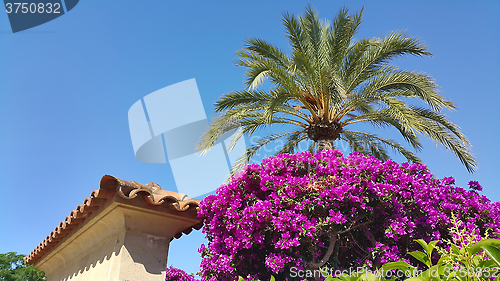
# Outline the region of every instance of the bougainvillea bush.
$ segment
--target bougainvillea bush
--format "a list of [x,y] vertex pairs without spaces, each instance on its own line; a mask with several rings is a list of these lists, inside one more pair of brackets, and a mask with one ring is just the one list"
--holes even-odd
[[226,184],[218,188],[216,195],[210,195],[201,203],[199,215],[205,219],[204,231],[208,238],[208,246],[202,245],[202,272],[204,280],[233,280],[240,274],[248,279],[257,278],[268,281],[272,274],[278,280],[288,280],[292,270],[316,269],[320,267],[341,268],[364,266],[374,268],[384,263],[409,258],[406,253],[416,249],[415,239],[423,239],[428,242],[434,239],[450,239],[448,230],[452,212],[471,230],[475,230],[479,240],[487,229],[500,232],[500,202],[492,203],[484,196],[477,194],[481,187],[477,182],[471,182],[470,192],[454,185],[454,178],[435,179],[424,164],[398,164],[391,160],[385,162],[356,152],[345,157],[336,149],[313,154],[306,152],[290,155],[286,154],[264,159],[260,165],[252,164],[236,175]]
[[198,280],[194,278],[194,276],[185,272],[184,270],[176,268],[172,266],[171,266],[166,269],[166,277],[165,281],[198,281]]

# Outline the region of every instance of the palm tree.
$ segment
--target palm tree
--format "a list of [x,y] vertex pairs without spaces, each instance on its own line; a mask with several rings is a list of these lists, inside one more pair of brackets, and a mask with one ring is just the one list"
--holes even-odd
[[[278,153],[293,153],[301,141],[309,139],[314,141],[309,149],[318,151],[334,148],[334,140],[341,139],[348,143],[352,150],[370,154],[382,160],[388,159],[387,148],[391,148],[405,156],[411,162],[421,162],[418,157],[398,143],[371,133],[351,129],[355,123],[370,123],[377,127],[395,127],[405,140],[418,152],[422,147],[418,135],[423,135],[440,143],[455,154],[470,172],[474,171],[476,164],[475,158],[469,150],[470,144],[457,126],[451,122],[441,113],[441,109],[455,109],[455,104],[440,94],[432,77],[412,70],[401,70],[389,62],[394,58],[407,55],[424,56],[432,55],[416,37],[408,37],[404,32],[392,32],[382,38],[352,40],[362,20],[363,10],[350,16],[346,7],[341,9],[331,26],[328,21],[321,21],[310,5],[302,16],[285,13],[283,19],[291,49],[290,55],[264,40],[253,38],[247,40],[244,49],[237,53],[238,59],[236,65],[246,67],[246,89],[225,94],[215,104],[215,111],[223,114],[210,125],[197,147],[206,153],[221,135],[236,128],[240,128],[229,148],[233,148],[237,140],[245,134],[250,136],[258,129],[274,124],[292,124],[294,129],[283,133],[271,134],[252,144],[233,167],[233,172],[243,167],[261,147],[280,138],[286,138],[286,142]],[[424,107],[405,103],[412,97],[423,101]],[[271,86],[267,91],[257,89],[267,78]]]

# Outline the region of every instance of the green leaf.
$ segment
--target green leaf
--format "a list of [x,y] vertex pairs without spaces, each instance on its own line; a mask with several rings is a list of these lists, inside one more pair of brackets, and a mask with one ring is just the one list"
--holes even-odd
[[381,267],[384,271],[390,271],[388,270],[398,269],[405,270],[410,268],[414,268],[411,265],[404,261],[397,261],[395,262],[391,262],[386,264]]
[[379,276],[378,276],[372,272],[365,270],[365,272],[360,276],[358,280],[369,281],[375,281],[380,280]]
[[438,267],[436,266],[434,266],[419,274],[417,275],[419,276],[414,276],[407,279],[404,280],[406,281],[430,281],[433,274],[431,273],[438,269]]
[[415,277],[412,277],[404,280],[407,281],[429,281],[430,279],[429,277],[419,276]]
[[418,242],[421,245],[425,252],[428,253],[428,244],[422,239],[418,239],[414,241]]
[[496,263],[496,265],[500,267],[500,251],[499,249],[492,246],[482,246],[481,248],[483,249],[490,258],[492,260]]
[[482,263],[483,260],[484,262],[482,255],[476,255],[474,256],[473,256],[470,262],[472,267],[475,268],[479,268],[481,263]]
[[457,245],[453,244],[451,244],[451,248],[453,253],[457,255],[460,255],[460,250]]
[[495,262],[491,259],[486,259],[488,260],[483,260],[479,263],[478,267],[485,268],[487,267],[491,268],[495,267]]
[[416,259],[420,261],[429,267],[431,266],[430,261],[427,255],[419,251],[416,251],[408,253],[409,254],[416,258]]
[[[342,275],[338,278],[334,278],[331,280],[351,281],[357,281],[358,277],[356,276],[342,276]],[[329,278],[331,277],[330,275]],[[329,280],[328,278],[327,280]]]
[[468,251],[470,255],[473,255],[483,250],[482,248],[483,246],[487,246],[500,247],[500,239],[484,239],[468,247]]
[[437,265],[442,265],[446,264],[449,257],[449,255],[444,255],[440,257],[438,261]]
[[428,245],[428,251],[427,253],[429,257],[430,258],[434,249],[436,245],[439,241],[440,240],[434,240],[436,241],[431,241]]

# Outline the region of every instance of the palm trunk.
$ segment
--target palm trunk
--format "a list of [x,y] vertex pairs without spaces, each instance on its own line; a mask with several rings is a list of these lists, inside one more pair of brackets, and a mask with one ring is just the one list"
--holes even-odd
[[325,150],[330,150],[334,149],[333,139],[323,138],[319,138],[317,142],[317,151],[319,152]]

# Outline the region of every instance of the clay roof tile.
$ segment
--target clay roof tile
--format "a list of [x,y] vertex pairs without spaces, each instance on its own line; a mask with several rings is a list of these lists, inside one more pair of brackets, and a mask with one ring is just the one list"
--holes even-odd
[[[117,195],[125,199],[135,199],[140,194],[144,201],[151,205],[161,205],[167,207],[172,207],[177,211],[185,211],[191,208],[198,208],[201,201],[187,197],[187,195],[161,189],[159,185],[155,183],[149,183],[144,185],[134,181],[127,181],[108,175],[102,177],[99,190],[92,191],[90,197],[85,199],[83,204],[78,205],[76,209],[71,211],[69,216],[57,226],[28,256],[24,257],[25,264],[33,264],[55,247],[58,243],[71,234],[72,230],[79,226],[88,217],[94,212],[99,211],[100,207],[106,204],[107,200],[112,198]],[[179,239],[183,234],[189,234],[194,229],[199,230],[203,225],[202,221],[195,225],[176,234],[174,237]]]

